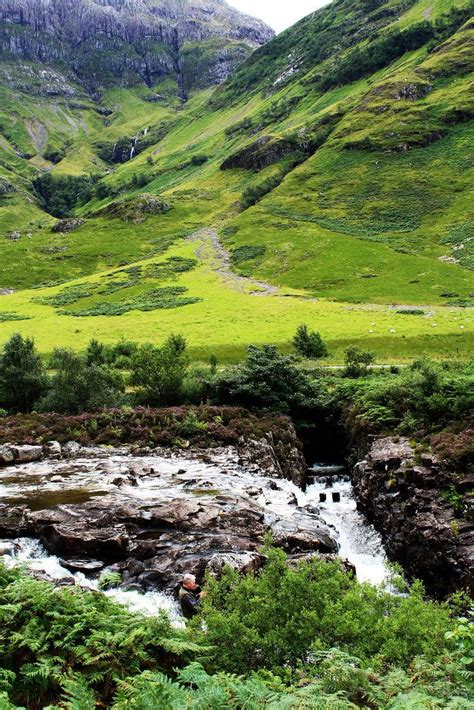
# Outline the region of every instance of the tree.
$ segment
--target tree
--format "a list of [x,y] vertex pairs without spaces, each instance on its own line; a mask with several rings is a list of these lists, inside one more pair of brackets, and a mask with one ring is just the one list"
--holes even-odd
[[86,353],[86,361],[87,365],[101,365],[105,364],[106,360],[106,352],[104,344],[99,342],[95,339],[91,339],[87,348]]
[[11,412],[30,412],[38,400],[44,395],[48,388],[48,377],[40,356],[37,352],[32,339],[24,339],[20,334],[14,334],[5,345],[0,360],[0,404]]
[[249,346],[247,358],[242,364],[224,374],[216,384],[220,400],[225,403],[233,402],[245,406],[256,406],[280,412],[289,412],[297,409],[315,406],[317,397],[315,383],[309,376],[298,368],[295,356],[280,354],[275,346],[265,344],[263,347]]
[[41,409],[45,411],[52,411],[60,413],[75,414],[87,411],[96,411],[103,408],[121,405],[124,385],[121,375],[105,366],[94,363],[88,364],[87,359],[78,355],[71,350],[63,349],[58,349],[53,352],[51,360],[51,365],[56,371],[51,383],[51,390],[41,404]]
[[328,354],[328,350],[326,345],[317,331],[309,331],[307,325],[303,324],[298,326],[296,333],[293,339],[293,345],[298,354],[306,358],[317,358],[326,357]]
[[375,355],[369,351],[364,351],[356,347],[352,346],[345,350],[345,366],[344,375],[348,377],[357,378],[366,375],[368,372],[368,368],[375,360]]
[[133,357],[131,369],[130,384],[138,387],[136,397],[140,403],[153,406],[166,406],[180,403],[183,391],[183,386],[188,367],[188,359],[186,355],[186,341],[182,335],[171,335],[161,348],[148,344],[141,346]]

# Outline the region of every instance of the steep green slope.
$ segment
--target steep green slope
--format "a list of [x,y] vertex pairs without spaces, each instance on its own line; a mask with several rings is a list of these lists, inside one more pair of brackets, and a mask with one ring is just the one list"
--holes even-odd
[[[463,308],[473,300],[472,139],[473,2],[452,0],[391,2],[336,0],[258,50],[220,89],[195,93],[183,109],[172,97],[155,102],[146,87],[110,89],[99,104],[43,95],[29,96],[18,86],[4,89],[5,107],[0,148],[0,177],[12,187],[0,196],[0,236],[2,271],[0,287],[22,289],[89,276],[108,281],[111,268],[132,268],[137,260],[181,256],[197,258],[201,265],[173,278],[190,290],[178,298],[200,299],[168,310],[161,305],[117,315],[117,304],[126,305],[164,283],[139,279],[105,297],[97,291],[76,298],[73,309],[89,313],[81,318],[62,314],[52,305],[33,306],[41,291],[8,296],[8,310],[32,319],[0,323],[0,335],[19,330],[36,334],[46,350],[54,342],[84,341],[94,333],[110,339],[120,334],[163,337],[170,328],[187,330],[196,348],[230,350],[254,340],[287,343],[297,322],[305,320],[319,327],[339,352],[348,338],[358,338],[385,357],[469,350],[470,310]],[[51,232],[55,219],[43,209],[58,212],[64,175],[93,175],[71,213],[86,220],[72,232]],[[230,268],[250,280],[243,294],[222,270],[224,253],[184,245],[182,240],[201,227],[214,228],[230,254]],[[31,181],[46,164],[51,168],[53,199],[41,203],[42,178],[33,196]],[[62,145],[58,157],[39,149],[35,119],[48,127],[48,141]],[[142,211],[151,197],[135,199],[142,194],[159,196],[171,209]],[[18,135],[3,128],[15,111],[22,118]],[[281,288],[280,295],[264,284],[261,296],[251,296],[256,280]],[[403,306],[422,306],[419,315],[395,314]],[[17,155],[21,132],[24,149],[34,155]],[[41,328],[39,318],[55,333],[47,336]],[[116,304],[107,313],[103,302]]]

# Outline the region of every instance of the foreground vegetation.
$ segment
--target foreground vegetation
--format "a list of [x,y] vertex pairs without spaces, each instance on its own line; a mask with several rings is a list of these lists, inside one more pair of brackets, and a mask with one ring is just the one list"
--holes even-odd
[[468,600],[458,595],[449,605],[424,601],[422,587],[416,583],[407,594],[396,596],[370,585],[359,583],[336,564],[315,559],[289,569],[283,552],[266,547],[267,564],[261,572],[242,578],[228,569],[219,581],[209,579],[202,617],[183,630],[174,628],[165,616],[146,618],[129,612],[100,593],[71,588],[59,589],[0,566],[0,706],[2,710],[52,708],[91,710],[98,705],[123,710],[198,708],[316,708],[327,710],[351,708],[397,709],[439,707],[463,710],[470,706],[474,638],[467,618],[457,619]]

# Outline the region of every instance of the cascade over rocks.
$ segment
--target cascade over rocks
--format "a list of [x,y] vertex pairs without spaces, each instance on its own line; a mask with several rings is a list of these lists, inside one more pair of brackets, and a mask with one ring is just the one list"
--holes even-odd
[[474,580],[472,574],[474,562],[474,527],[472,516],[454,509],[450,496],[453,490],[464,491],[464,497],[459,502],[466,512],[473,503],[468,492],[473,486],[468,476],[458,477],[432,453],[425,453],[418,457],[407,438],[378,438],[373,441],[365,459],[357,463],[353,472],[354,491],[359,507],[381,533],[390,558],[400,563],[409,574],[422,580],[430,593],[443,598],[458,589],[465,588],[474,593]]
[[275,543],[292,555],[315,553],[337,553],[338,547],[334,532],[321,520],[316,511],[298,507],[292,483],[302,483],[306,469],[299,447],[285,446],[270,432],[265,437],[231,446],[183,452],[163,449],[145,450],[141,457],[126,448],[114,449],[81,446],[73,442],[62,445],[52,441],[42,446],[22,446],[4,445],[1,449],[4,467],[0,471],[0,485],[5,492],[0,507],[0,538],[32,537],[40,540],[50,553],[60,557],[67,569],[96,575],[104,568],[119,571],[126,587],[150,590],[175,587],[184,572],[192,572],[201,578],[207,569],[218,575],[226,563],[242,572],[258,569],[264,561],[259,549],[267,533],[271,531]]

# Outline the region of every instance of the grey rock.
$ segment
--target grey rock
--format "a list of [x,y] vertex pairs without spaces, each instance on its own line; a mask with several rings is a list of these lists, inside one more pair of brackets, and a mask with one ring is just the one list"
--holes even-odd
[[6,465],[10,464],[14,461],[15,457],[13,451],[9,445],[2,445],[0,448],[0,465]]
[[[65,0],[4,0],[0,6],[0,54],[26,63],[38,62],[44,65],[62,65],[67,68],[63,76],[53,67],[48,67],[42,90],[45,94],[73,96],[81,93],[76,84],[81,83],[95,90],[100,88],[100,76],[113,76],[117,85],[144,83],[151,88],[164,77],[174,77],[184,98],[189,89],[207,86],[223,81],[252,51],[272,38],[275,33],[262,22],[246,16],[219,0],[76,0],[72,2]],[[195,52],[195,42],[204,44],[206,52]],[[36,82],[23,78],[24,83],[36,86]],[[164,51],[155,51],[158,43]]]
[[11,450],[13,453],[15,462],[22,463],[27,463],[31,462],[38,461],[42,458],[43,452],[43,446],[17,445],[11,445]]

